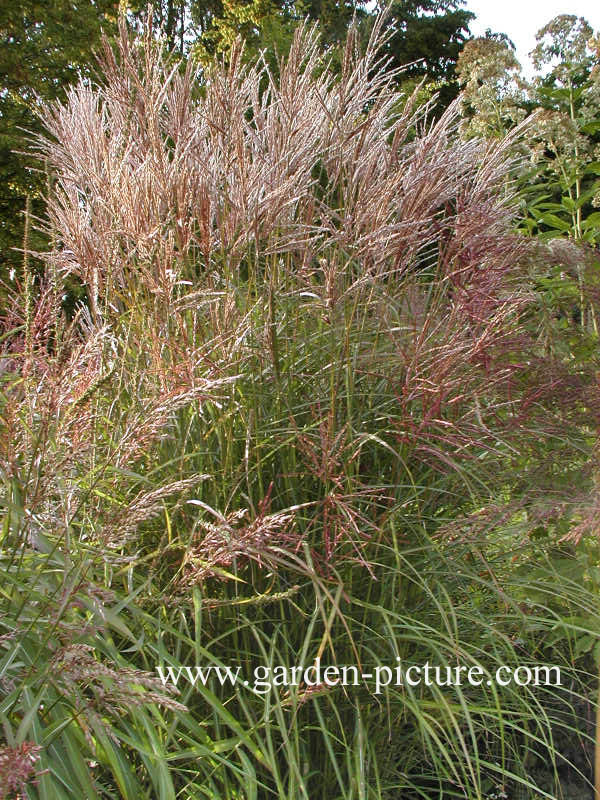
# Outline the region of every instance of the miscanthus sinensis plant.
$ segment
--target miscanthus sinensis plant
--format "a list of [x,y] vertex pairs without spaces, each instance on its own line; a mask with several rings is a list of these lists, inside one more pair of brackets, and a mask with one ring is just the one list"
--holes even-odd
[[[363,53],[351,30],[339,75],[333,75],[314,29],[302,25],[276,77],[263,62],[246,63],[238,43],[226,62],[199,69],[170,59],[150,30],[138,41],[121,26],[119,43],[103,45],[100,83],[80,82],[63,101],[40,110],[47,133],[33,145],[49,172],[46,223],[51,246],[34,281],[27,245],[21,290],[4,314],[2,381],[3,567],[10,587],[3,592],[2,686],[9,698],[0,708],[9,752],[26,740],[40,746],[38,788],[42,796],[219,797],[450,797],[482,798],[504,785],[536,786],[529,765],[540,757],[555,765],[546,779],[558,786],[556,728],[590,737],[575,721],[584,698],[576,670],[566,698],[462,689],[452,701],[390,689],[379,704],[364,687],[353,695],[298,687],[276,697],[252,695],[238,687],[190,687],[179,699],[151,679],[156,664],[289,663],[327,655],[334,664],[434,658],[505,663],[532,659],[548,630],[582,627],[561,622],[560,610],[590,603],[539,580],[535,602],[525,580],[510,577],[515,546],[528,570],[530,533],[563,525],[576,537],[590,480],[584,467],[593,444],[594,386],[590,371],[574,363],[532,286],[540,263],[562,263],[566,253],[515,234],[512,138],[488,142],[458,137],[458,107],[432,120],[429,108],[399,97],[382,53],[381,19]],[[78,285],[86,296],[73,315],[64,313],[63,293]]]

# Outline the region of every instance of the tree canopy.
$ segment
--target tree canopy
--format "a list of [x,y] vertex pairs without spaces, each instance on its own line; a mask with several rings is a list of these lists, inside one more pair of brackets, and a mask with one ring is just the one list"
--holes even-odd
[[33,171],[30,162],[18,153],[24,146],[24,131],[36,131],[38,126],[33,108],[38,99],[45,102],[58,98],[80,72],[89,72],[93,63],[92,50],[99,41],[102,29],[111,32],[118,15],[118,2],[111,0],[20,0],[0,5],[0,73],[3,77],[0,95],[0,247],[4,264],[12,264],[17,256],[10,248],[21,245],[23,226],[22,214],[26,196],[31,196],[33,214],[40,210],[39,198],[44,186],[44,176]]

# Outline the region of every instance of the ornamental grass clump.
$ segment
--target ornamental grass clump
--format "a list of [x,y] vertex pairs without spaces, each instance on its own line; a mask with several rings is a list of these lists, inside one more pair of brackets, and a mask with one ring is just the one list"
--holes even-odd
[[[582,700],[581,675],[574,669],[568,696],[540,716],[537,698],[506,689],[459,690],[452,702],[391,686],[376,702],[368,689],[314,691],[292,686],[276,698],[231,685],[184,687],[177,699],[150,676],[160,666],[298,663],[396,664],[396,659],[508,663],[534,659],[534,626],[523,608],[528,591],[510,570],[533,562],[532,535],[588,491],[597,401],[592,367],[572,359],[576,341],[561,339],[560,316],[543,308],[535,278],[547,262],[562,264],[560,251],[515,234],[514,140],[460,140],[458,104],[438,116],[399,94],[387,65],[380,17],[363,53],[352,29],[336,76],[313,28],[301,25],[276,75],[261,61],[248,64],[238,42],[226,61],[201,68],[172,59],[149,27],[138,40],[122,24],[117,44],[103,43],[98,83],[82,81],[60,102],[39,111],[47,132],[32,144],[49,173],[46,230],[51,243],[35,281],[27,254],[21,290],[3,317],[0,461],[6,575],[2,685],[13,694],[0,712],[6,730],[40,741],[45,796],[68,796],[70,758],[79,796],[251,798],[461,796],[481,800],[499,784],[534,786],[528,762],[560,758],[551,734],[574,724],[568,713]],[[544,633],[556,622],[547,597],[534,606]],[[574,531],[583,515],[563,513]],[[24,649],[25,661],[12,663],[15,647]],[[569,604],[558,589],[553,605]]]
[[[119,466],[136,461],[135,438],[145,447],[144,427],[160,429],[170,409],[197,408],[186,435],[200,438],[216,412],[226,429],[228,454],[198,472],[228,470],[233,492],[219,497],[221,515],[247,507],[240,496],[242,480],[255,508],[264,502],[267,482],[257,494],[254,478],[266,468],[273,471],[274,495],[315,510],[319,520],[342,517],[323,533],[327,560],[345,537],[370,536],[378,523],[365,508],[394,504],[406,457],[447,472],[460,472],[462,462],[480,460],[481,479],[539,442],[538,424],[551,435],[566,429],[582,409],[581,402],[560,402],[572,393],[580,399],[586,377],[574,376],[540,342],[531,324],[537,300],[528,278],[541,258],[553,258],[511,231],[517,207],[512,193],[510,139],[489,144],[457,137],[458,108],[453,106],[435,122],[410,98],[401,104],[383,56],[380,20],[361,55],[354,31],[349,36],[339,77],[329,71],[315,30],[302,25],[275,77],[264,63],[246,64],[239,44],[228,61],[203,70],[168,59],[149,27],[142,43],[131,40],[123,24],[116,49],[105,42],[100,58],[104,79],[96,86],[81,81],[64,102],[41,110],[48,135],[37,140],[36,150],[55,176],[48,199],[48,228],[55,247],[43,257],[54,274],[80,281],[86,293],[90,336],[114,337],[117,360],[128,349],[135,351],[135,364],[120,370],[119,383],[154,425],[132,410],[134,435],[121,431]],[[387,457],[386,481],[363,480],[372,451]],[[270,427],[279,444],[265,457],[252,431]],[[207,387],[226,386],[216,406]],[[212,504],[218,490],[207,490],[200,499]],[[304,525],[320,527],[305,510]]]

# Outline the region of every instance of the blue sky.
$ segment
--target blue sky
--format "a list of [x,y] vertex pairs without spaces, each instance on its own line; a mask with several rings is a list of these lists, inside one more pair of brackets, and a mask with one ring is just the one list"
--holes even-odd
[[504,32],[511,38],[517,48],[517,55],[525,71],[529,73],[532,69],[527,55],[535,45],[535,33],[558,14],[571,14],[584,17],[597,32],[600,28],[600,0],[466,0],[466,7],[477,14],[477,19],[471,25],[471,30],[474,35],[483,35],[488,27],[497,32]]

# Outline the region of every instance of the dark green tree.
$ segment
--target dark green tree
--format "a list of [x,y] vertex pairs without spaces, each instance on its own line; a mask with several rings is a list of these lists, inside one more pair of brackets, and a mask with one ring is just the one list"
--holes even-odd
[[[119,5],[120,12],[126,14],[129,23],[141,32],[146,24],[149,7],[152,14],[152,22],[155,30],[161,32],[164,37],[168,49],[177,51],[179,55],[184,55],[189,48],[190,40],[198,35],[197,24],[198,20],[192,17],[194,2],[189,0],[120,0]],[[219,12],[221,4],[220,0],[203,0],[202,6],[206,8],[207,17],[212,17]]]
[[333,45],[342,43],[345,39],[348,28],[355,14],[360,18],[366,18],[365,4],[356,0],[308,0],[305,5],[307,15],[312,19],[318,21],[321,28],[323,40],[326,45]]
[[[37,122],[33,110],[37,100],[48,101],[60,97],[81,71],[88,72],[93,61],[92,50],[99,41],[102,27],[110,31],[115,23],[118,10],[118,0],[10,0],[0,5],[0,70],[1,80],[0,103],[0,278],[6,278],[6,270],[21,259],[12,248],[21,247],[23,236],[23,213],[27,195],[31,198],[33,215],[41,214],[43,205],[41,200],[45,179],[43,172],[35,171],[32,161],[19,153],[25,146],[25,131],[37,131]],[[34,248],[40,241],[34,237],[30,245]]]
[[445,105],[459,93],[455,70],[457,60],[464,43],[470,38],[469,25],[476,15],[464,8],[464,0],[395,0],[390,9],[389,24],[393,32],[388,47],[392,68],[409,65],[402,75],[402,79],[426,79],[441,83],[439,96],[441,105]]

